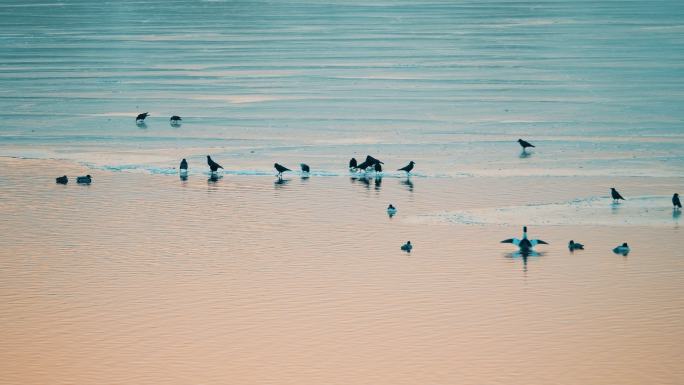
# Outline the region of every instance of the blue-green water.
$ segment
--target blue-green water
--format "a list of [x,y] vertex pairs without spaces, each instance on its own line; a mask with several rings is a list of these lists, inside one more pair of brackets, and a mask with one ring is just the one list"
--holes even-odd
[[[556,175],[681,175],[684,159],[684,5],[681,1],[432,1],[428,2],[252,1],[70,1],[56,2],[4,0],[0,6],[0,155],[71,159],[98,167],[163,171],[174,168],[181,157],[189,158],[191,165],[204,166],[204,155],[211,154],[234,172],[269,172],[274,161],[296,166],[302,160],[321,172],[342,173],[349,157],[373,153],[394,169],[416,159],[416,172],[429,176],[526,173]],[[519,136],[538,145],[530,158],[519,159]],[[136,113],[151,112],[145,127],[135,126]],[[182,127],[170,127],[168,119],[174,113],[184,118]]]

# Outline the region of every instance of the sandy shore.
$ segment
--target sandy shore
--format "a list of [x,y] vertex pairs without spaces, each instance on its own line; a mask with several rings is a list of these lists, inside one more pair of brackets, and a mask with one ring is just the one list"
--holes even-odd
[[[273,177],[227,175],[215,183],[198,174],[183,182],[176,176],[94,170],[59,161],[1,158],[0,163],[0,232],[4,241],[0,256],[0,327],[2,384],[145,384],[230,383],[253,384],[406,384],[429,383],[492,384],[678,384],[684,380],[681,362],[684,274],[680,219],[672,215],[667,196],[683,183],[681,178],[411,178],[385,178],[379,183],[338,176],[303,179],[294,174],[278,185]],[[523,221],[530,221],[530,234],[551,243],[525,262],[499,240],[518,235]],[[54,176],[92,174],[95,182],[89,186],[54,184]],[[607,186],[619,186],[629,200],[616,209],[607,197]],[[634,250],[626,257],[611,253],[612,246],[628,241]],[[570,238],[586,243],[587,250],[570,254],[565,245]],[[416,247],[409,256],[398,247],[409,238]],[[399,209],[391,220],[384,210],[390,201]]]

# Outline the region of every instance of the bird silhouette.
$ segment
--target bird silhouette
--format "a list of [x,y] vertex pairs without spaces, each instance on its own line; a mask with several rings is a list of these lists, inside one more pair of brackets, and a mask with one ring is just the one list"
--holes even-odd
[[212,173],[216,172],[218,169],[219,168],[223,169],[223,167],[214,161],[213,161],[209,155],[207,155],[207,162],[209,166]]
[[613,251],[616,254],[620,254],[624,256],[626,256],[629,254],[630,250],[630,248],[626,242],[621,245],[614,248]]
[[535,147],[535,146],[528,142],[524,140],[520,139],[518,139],[518,143],[522,146],[524,152],[528,147]]
[[529,240],[527,236],[527,228],[525,225],[523,228],[523,234],[522,239],[515,238],[507,239],[500,242],[503,243],[511,243],[519,247],[521,252],[528,252],[532,250],[537,244],[549,244],[542,240],[537,239]]
[[410,253],[413,247],[410,240],[405,243],[405,244],[401,246],[401,250],[406,251],[408,253]]
[[187,172],[188,168],[188,163],[186,159],[184,157],[180,163],[180,164],[179,168],[181,172]]
[[387,207],[387,212],[390,218],[394,216],[397,212],[396,206],[395,208],[392,204],[389,204],[388,209]]
[[398,171],[405,171],[407,174],[411,172],[414,167],[415,163],[414,161],[410,161],[408,165],[404,167],[397,170]]
[[615,188],[611,188],[611,195],[613,200],[616,201],[621,200],[625,200]]
[[584,245],[579,243],[574,242],[574,240],[570,240],[568,244],[568,247],[570,251],[578,250],[582,250],[584,249]]
[[136,122],[141,122],[145,120],[149,115],[149,113],[147,112],[139,114],[138,114],[136,118]]
[[382,172],[382,168],[381,163],[375,163],[374,168],[375,172]]
[[301,163],[300,166],[303,173],[308,173],[310,172],[310,168],[307,164]]
[[677,210],[682,208],[682,205],[678,193],[675,193],[672,198],[672,202],[675,209]]
[[68,177],[66,175],[62,175],[64,176],[58,177],[56,179],[56,183],[61,184],[67,184],[68,182]]
[[349,162],[349,169],[354,170],[356,169],[358,164],[357,165],[357,160],[355,158],[351,158]]
[[365,171],[368,167],[373,167],[377,164],[384,164],[384,163],[373,157],[369,155],[367,155],[366,160],[360,164],[357,165],[357,168]]
[[274,167],[278,172],[277,176],[280,177],[282,177],[282,173],[287,171],[291,171],[291,170],[277,163],[274,163]]
[[174,115],[170,117],[170,121],[173,122],[177,122],[175,123],[182,121],[182,118],[181,117],[177,115]]
[[87,176],[78,176],[77,179],[77,183],[82,184],[90,184],[92,181],[92,177],[89,175],[85,175]]

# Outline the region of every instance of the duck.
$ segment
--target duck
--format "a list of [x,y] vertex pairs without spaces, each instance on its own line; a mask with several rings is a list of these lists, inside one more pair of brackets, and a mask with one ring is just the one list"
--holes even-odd
[[409,253],[411,252],[413,246],[412,245],[410,240],[405,243],[405,244],[401,246],[401,250],[406,252]]
[[396,206],[395,208],[392,204],[389,204],[388,209],[387,207],[387,212],[390,217],[394,216],[397,212]]
[[624,256],[625,256],[630,252],[630,248],[626,242],[621,245],[618,246],[613,249],[613,252],[617,254],[621,254]]
[[524,225],[522,239],[515,238],[507,239],[500,242],[503,243],[511,243],[519,247],[521,252],[528,252],[532,250],[537,244],[549,244],[542,240],[537,239],[529,240],[527,236],[527,227]]
[[62,175],[64,176],[58,177],[56,179],[56,183],[61,184],[67,184],[68,182],[68,177],[66,175]]
[[89,174],[85,176],[78,176],[77,179],[77,183],[82,184],[89,184],[92,182],[92,178]]
[[570,251],[578,250],[582,250],[584,249],[584,245],[583,244],[574,242],[574,240],[570,240],[568,244],[568,247]]

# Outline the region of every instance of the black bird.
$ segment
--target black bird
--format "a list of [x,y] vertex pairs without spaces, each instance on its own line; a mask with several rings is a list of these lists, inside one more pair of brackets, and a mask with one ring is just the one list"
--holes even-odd
[[369,155],[368,154],[365,161],[360,164],[357,165],[357,168],[365,171],[368,167],[372,167],[376,165],[377,164],[384,164],[384,163],[373,157]]
[[217,163],[212,160],[210,156],[207,156],[207,162],[209,166],[212,173],[217,171],[219,167],[220,168],[223,169],[223,167]]
[[681,209],[682,207],[682,205],[678,193],[675,193],[672,198],[672,202],[675,209]]
[[56,183],[61,184],[66,184],[68,183],[68,179],[66,175],[59,177],[56,178]]
[[136,122],[141,122],[145,120],[149,115],[149,113],[147,112],[139,114],[138,114],[136,118]]
[[352,169],[356,169],[357,167],[357,160],[355,158],[351,158],[349,162],[349,168]]
[[535,147],[535,146],[528,142],[524,140],[520,139],[518,139],[518,143],[522,146],[524,152],[528,147]]
[[375,171],[378,172],[382,172],[382,167],[380,163],[375,163],[374,168]]
[[410,161],[408,165],[404,167],[397,170],[398,171],[405,171],[407,174],[411,172],[414,167],[415,162],[414,161]]
[[311,172],[310,171],[310,167],[306,164],[302,163],[300,164],[302,172],[307,173]]
[[367,155],[366,160],[366,162],[372,162],[374,164],[379,163],[384,164],[383,162],[369,155]]
[[407,241],[407,243],[401,246],[401,250],[406,251],[408,253],[410,253],[413,247],[410,241]]
[[274,167],[278,172],[278,177],[282,177],[282,173],[287,171],[291,171],[291,170],[277,163],[274,163]]
[[574,240],[570,240],[568,244],[568,247],[570,251],[578,250],[582,250],[584,249],[584,245],[579,243],[574,242]]
[[170,120],[171,124],[177,124],[181,122],[182,120],[182,118],[180,116],[174,115],[170,117]]
[[187,172],[188,168],[188,163],[184,157],[180,163],[179,170],[180,168],[181,172]]
[[616,201],[621,200],[625,200],[625,198],[623,198],[615,188],[611,188],[611,195],[613,200]]

